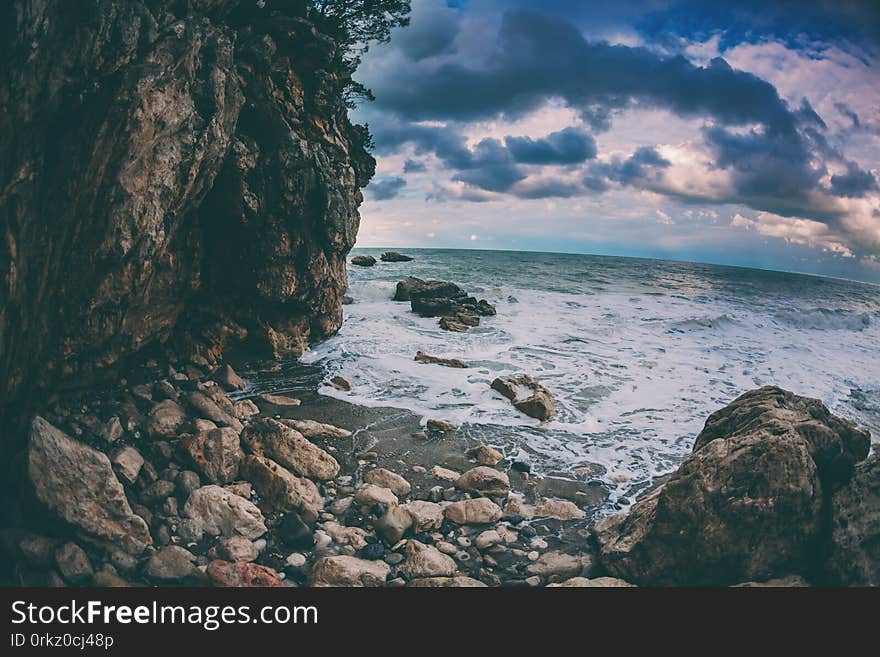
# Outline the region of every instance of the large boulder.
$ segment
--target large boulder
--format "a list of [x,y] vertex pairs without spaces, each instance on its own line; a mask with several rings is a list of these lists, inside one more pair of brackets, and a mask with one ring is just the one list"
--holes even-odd
[[243,454],[240,445],[239,433],[231,427],[221,427],[194,435],[189,435],[182,438],[181,443],[189,455],[198,471],[206,478],[213,483],[222,484],[230,483],[236,479]]
[[836,492],[832,498],[832,520],[831,549],[827,564],[829,583],[836,585],[863,586],[880,586],[880,455],[875,454],[855,468],[855,473],[848,485]]
[[[820,404],[773,387],[747,393],[710,417],[691,457],[687,458],[664,486],[639,500],[627,514],[605,517],[595,525],[600,560],[611,575],[642,585],[727,585],[750,580],[760,581],[812,569],[822,525],[823,482],[838,478],[843,460],[863,458],[862,442],[868,435],[830,414]],[[837,458],[823,458],[833,452]]]
[[339,470],[339,464],[332,456],[312,443],[296,430],[276,420],[268,418],[251,424],[243,431],[241,439],[252,453],[272,459],[283,466],[305,477],[323,480],[329,480],[336,476]]
[[415,258],[393,251],[382,252],[380,259],[384,262],[410,262]]
[[28,450],[28,472],[37,499],[64,520],[78,529],[85,539],[135,555],[141,554],[152,541],[146,522],[132,511],[122,485],[114,473],[112,464],[105,454],[68,436],[41,417],[36,417],[31,426]]

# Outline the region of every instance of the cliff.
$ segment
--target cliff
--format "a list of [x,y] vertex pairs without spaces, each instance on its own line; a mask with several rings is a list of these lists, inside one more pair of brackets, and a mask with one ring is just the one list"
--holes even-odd
[[356,238],[362,189],[376,165],[365,149],[366,131],[348,120],[342,92],[349,81],[337,44],[292,10],[285,14],[239,0],[142,0],[71,3],[60,0],[14,0],[0,8],[0,144],[0,274],[0,400],[4,408],[70,382],[84,384],[111,373],[130,355],[149,345],[174,339],[185,352],[215,362],[230,338],[246,338],[279,357],[298,355],[310,341],[333,333],[341,324],[341,297],[347,285],[345,259]]

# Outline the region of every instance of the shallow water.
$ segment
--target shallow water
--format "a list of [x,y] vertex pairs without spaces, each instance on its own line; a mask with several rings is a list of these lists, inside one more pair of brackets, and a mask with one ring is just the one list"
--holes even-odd
[[[373,268],[350,267],[350,293],[356,303],[345,307],[345,323],[337,336],[311,349],[300,362],[323,367],[325,378],[340,374],[355,384],[350,394],[325,387],[321,392],[359,404],[405,408],[424,416],[450,420],[505,451],[507,457],[528,459],[539,473],[572,473],[580,466],[599,463],[605,471],[601,477],[612,490],[611,503],[625,504],[655,477],[669,472],[687,455],[708,414],[750,389],[771,383],[823,400],[834,412],[858,421],[880,436],[880,288],[865,284],[791,274],[706,265],[621,258],[555,254],[414,249],[406,252],[417,259],[409,263],[379,263]],[[464,335],[440,330],[436,318],[420,318],[409,311],[409,304],[390,301],[397,281],[407,275],[455,281],[471,293],[496,305],[498,313]],[[530,373],[552,391],[557,401],[558,415],[544,425],[521,414],[488,387],[495,376],[521,371]],[[454,369],[417,363],[412,359],[417,350],[467,360],[471,369]],[[360,249],[356,252],[379,256],[382,250]]]

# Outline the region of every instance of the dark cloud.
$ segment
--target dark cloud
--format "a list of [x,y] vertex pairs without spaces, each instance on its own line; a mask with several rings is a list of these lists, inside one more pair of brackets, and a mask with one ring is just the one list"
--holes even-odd
[[532,139],[528,137],[506,137],[505,144],[513,157],[517,162],[527,164],[577,164],[596,157],[597,151],[595,141],[592,136],[585,132],[576,128],[567,128],[540,139]]
[[367,188],[375,200],[388,200],[397,197],[398,195],[406,185],[405,179],[398,177],[389,177],[391,178],[377,179],[373,180]]
[[831,178],[831,189],[833,193],[839,196],[850,197],[861,197],[870,191],[876,191],[878,188],[877,181],[871,172],[862,170],[855,163],[849,162],[847,166],[847,172],[844,174],[833,175]]
[[417,160],[407,159],[404,164],[404,173],[416,173],[425,172],[427,169],[427,165],[423,162]]
[[522,169],[516,166],[514,158],[511,153],[498,139],[485,139],[478,143],[466,161],[458,162],[459,166],[463,170],[454,176],[454,180],[461,181],[488,191],[501,192],[508,190],[512,185],[526,177]]
[[575,183],[566,180],[556,179],[540,179],[533,182],[527,180],[517,185],[510,191],[514,196],[524,199],[567,198],[580,196],[585,193],[583,187]]

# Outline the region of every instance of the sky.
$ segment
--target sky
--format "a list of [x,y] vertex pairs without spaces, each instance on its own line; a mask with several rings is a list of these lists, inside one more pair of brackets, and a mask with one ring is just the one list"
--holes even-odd
[[366,189],[357,246],[501,249],[606,254],[708,262],[880,281],[880,3],[849,0],[708,0],[413,0],[410,27],[395,29],[389,43],[372,46],[354,76],[372,90],[376,99],[352,111],[353,120],[368,124],[374,137],[377,175]]

